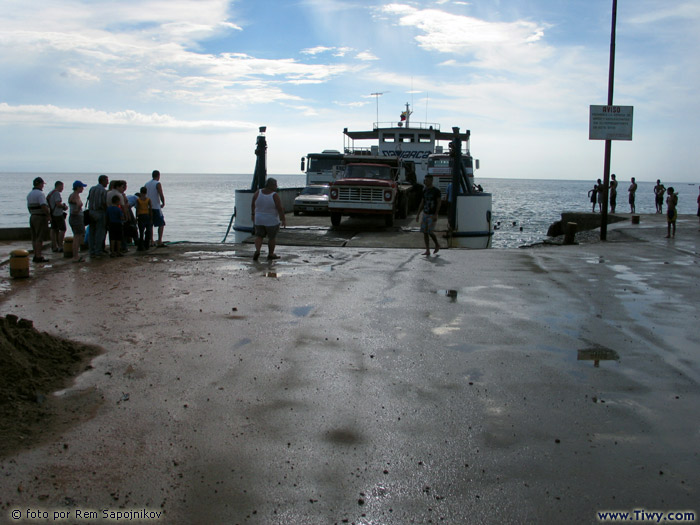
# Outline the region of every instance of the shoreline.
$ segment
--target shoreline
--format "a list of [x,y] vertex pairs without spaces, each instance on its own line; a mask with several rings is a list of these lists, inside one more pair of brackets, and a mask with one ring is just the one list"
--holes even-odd
[[[699,484],[696,415],[700,394],[700,364],[695,331],[698,315],[700,233],[696,216],[679,218],[677,239],[665,240],[665,216],[643,217],[640,225],[610,224],[608,241],[532,249],[442,250],[438,256],[422,257],[420,243],[409,250],[380,247],[279,246],[280,261],[253,263],[251,245],[174,245],[121,259],[33,268],[33,279],[9,282],[0,297],[0,313],[33,320],[35,328],[104,350],[58,399],[91,391],[99,402],[91,418],[34,447],[0,459],[1,514],[16,509],[150,509],[162,511],[168,523],[215,522],[285,523],[382,522],[561,521],[595,523],[597,510],[622,509],[694,510]],[[618,359],[589,361],[590,356]]]

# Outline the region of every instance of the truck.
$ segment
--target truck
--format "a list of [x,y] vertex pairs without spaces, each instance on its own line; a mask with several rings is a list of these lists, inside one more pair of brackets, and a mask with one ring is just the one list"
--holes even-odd
[[[428,156],[427,173],[433,176],[433,183],[441,192],[443,201],[446,201],[448,197],[448,187],[452,181],[452,155],[443,152],[432,154]],[[474,160],[468,152],[461,157],[467,180],[471,187],[475,187],[474,178],[474,168],[479,169],[479,159]]]
[[301,158],[301,171],[306,173],[306,186],[310,185],[329,184],[336,179],[343,168],[343,153],[337,150],[324,150],[320,153],[310,153]]
[[332,225],[337,228],[343,216],[358,215],[378,215],[384,217],[385,225],[389,227],[393,226],[395,218],[403,219],[407,217],[409,212],[417,206],[420,186],[415,185],[415,174],[412,170],[412,163],[406,163],[394,158],[354,158],[346,156],[343,173],[330,184],[330,196],[328,206]]

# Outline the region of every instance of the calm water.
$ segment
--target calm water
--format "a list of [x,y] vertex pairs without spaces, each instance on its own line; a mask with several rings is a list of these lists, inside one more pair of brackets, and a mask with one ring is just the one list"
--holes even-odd
[[[595,181],[568,181],[477,178],[484,190],[493,194],[493,221],[501,224],[494,234],[493,247],[498,248],[515,247],[540,241],[545,238],[549,225],[560,219],[561,211],[591,211],[587,193]],[[166,201],[164,212],[166,219],[165,240],[170,241],[221,242],[226,231],[234,208],[234,190],[250,188],[253,175],[207,174],[164,174],[161,178]],[[26,207],[26,195],[31,190],[32,180],[37,174],[24,173],[20,174],[0,173],[1,188],[0,199],[0,227],[28,226],[28,213]],[[62,174],[41,173],[42,178],[46,181],[45,194],[51,190],[56,180],[64,181],[66,187],[62,198],[67,201],[73,181],[78,179],[88,184],[84,196],[97,179],[97,174]],[[679,214],[695,214],[697,209],[698,185],[685,183],[670,183],[679,194]],[[637,212],[642,214],[655,212],[653,182],[640,182],[637,192]],[[127,180],[128,186],[127,193],[132,194],[150,179],[150,174],[108,174],[111,179]],[[280,187],[304,186],[304,174],[294,175],[270,175],[278,179]],[[618,211],[628,212],[627,195],[628,182],[622,180],[618,187]]]

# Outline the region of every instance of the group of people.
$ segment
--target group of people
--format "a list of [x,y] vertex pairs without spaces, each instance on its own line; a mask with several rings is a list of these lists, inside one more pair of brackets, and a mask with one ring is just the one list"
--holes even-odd
[[[602,212],[603,194],[605,190],[605,184],[598,178],[596,183],[592,189],[588,191],[588,196],[592,205],[592,212],[596,212],[596,203],[598,207],[598,211]],[[617,190],[618,182],[615,174],[612,174],[610,179],[609,188],[609,196],[610,212],[615,214],[617,201]],[[633,176],[628,191],[629,196],[628,200],[630,207],[630,213],[635,213],[635,205],[637,184]]]
[[[81,196],[88,185],[79,180],[73,182],[72,191],[65,204],[60,196],[65,187],[63,181],[56,181],[54,188],[46,197],[43,192],[45,183],[41,177],[34,178],[32,191],[26,196],[30,217],[30,226],[35,263],[48,262],[47,258],[43,256],[43,242],[50,229],[52,252],[63,252],[67,218],[73,234],[72,257],[74,262],[83,262],[84,258],[80,254],[81,245],[87,241],[90,259],[97,259],[108,253],[112,257],[120,257],[128,250],[127,246],[132,240],[139,250],[145,250],[153,246],[162,246],[165,222],[162,209],[166,204],[158,170],[153,170],[151,179],[134,195],[126,195],[127,183],[123,180],[109,181],[108,175],[99,175],[97,184],[89,189],[85,204]],[[153,242],[153,228],[157,228],[158,240]],[[104,248],[109,233],[109,252]]]
[[[672,187],[666,188],[658,178],[653,189],[655,200],[656,213],[659,214],[663,213],[664,196],[666,195],[667,215],[667,238],[675,237],[677,214],[678,195]],[[605,186],[599,178],[591,191],[589,190],[588,195],[592,204],[592,211],[595,212],[597,202],[599,211],[602,211],[603,194],[605,190]],[[610,212],[615,213],[616,206],[617,188],[618,183],[616,179],[616,175],[612,173],[609,188],[609,194]],[[633,176],[628,191],[629,196],[628,200],[630,207],[630,213],[634,214],[636,211],[636,193],[638,186]],[[700,194],[698,197],[698,217],[700,217]]]

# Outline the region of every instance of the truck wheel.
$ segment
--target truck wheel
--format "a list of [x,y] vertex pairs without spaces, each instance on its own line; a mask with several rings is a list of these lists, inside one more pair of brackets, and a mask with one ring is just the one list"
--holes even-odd
[[391,227],[394,226],[394,215],[392,212],[391,214],[385,215],[385,224],[387,227]]
[[341,214],[336,212],[331,212],[330,215],[331,220],[331,224],[336,227],[340,225],[341,219]]

